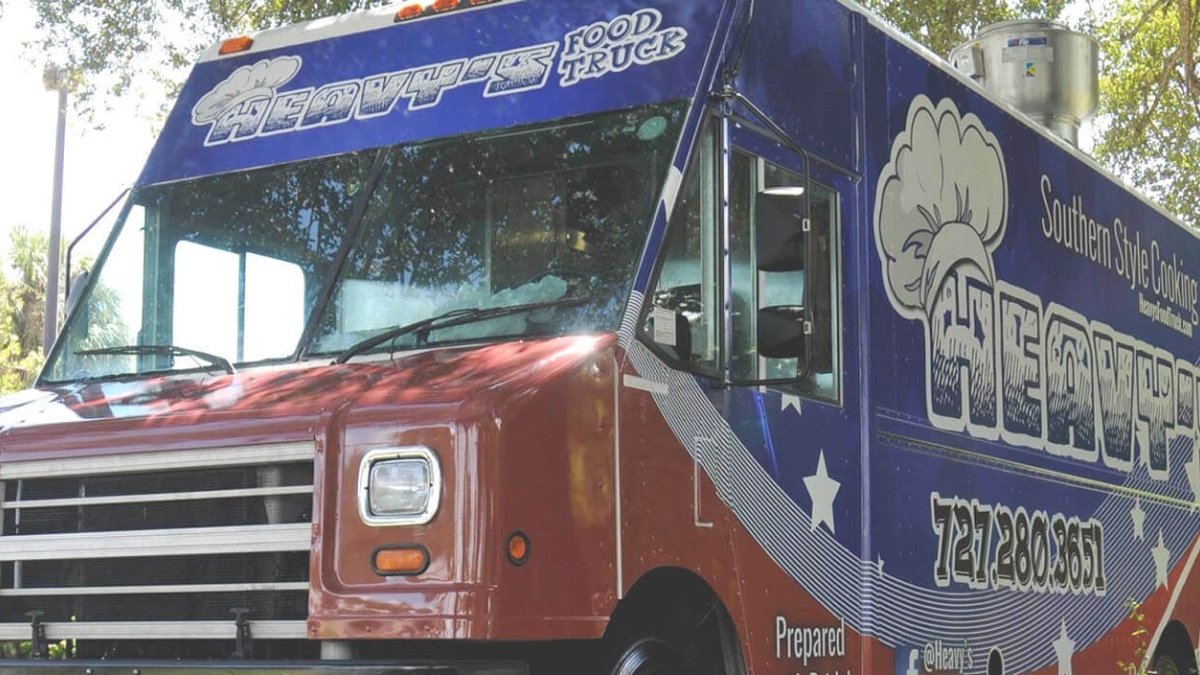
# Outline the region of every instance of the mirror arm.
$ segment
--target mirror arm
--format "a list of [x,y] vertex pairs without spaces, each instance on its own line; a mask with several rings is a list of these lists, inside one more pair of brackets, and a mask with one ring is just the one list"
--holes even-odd
[[809,152],[794,141],[782,127],[745,95],[730,86],[726,86],[723,90],[714,93],[713,98],[722,101],[736,101],[745,107],[756,117],[767,126],[770,131],[785,145],[792,151],[801,156],[807,165],[812,158]]

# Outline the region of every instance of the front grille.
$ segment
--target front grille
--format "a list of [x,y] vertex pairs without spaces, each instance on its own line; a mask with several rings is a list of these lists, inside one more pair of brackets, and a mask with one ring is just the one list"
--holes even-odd
[[314,447],[310,442],[3,464],[0,473],[0,640],[29,640],[33,613],[40,615],[49,641],[70,640],[100,646],[81,650],[105,657],[131,652],[113,645],[139,641],[233,640],[236,634],[235,610],[249,610],[251,636],[258,640],[296,640],[305,638],[311,533]]

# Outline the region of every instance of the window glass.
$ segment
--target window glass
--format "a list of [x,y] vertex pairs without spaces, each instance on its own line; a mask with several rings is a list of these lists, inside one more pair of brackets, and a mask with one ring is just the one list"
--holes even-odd
[[183,240],[176,245],[174,272],[174,305],[181,310],[174,313],[172,330],[175,340],[188,348],[213,354],[236,355],[238,339],[238,302],[239,256],[235,253]]
[[[84,350],[136,343],[143,316],[143,301],[145,278],[143,265],[146,258],[146,230],[153,226],[153,213],[140,205],[134,204],[125,215],[125,235],[117,239],[108,255],[109,266],[123,270],[122,274],[102,277],[90,294],[81,299],[73,320],[76,327],[72,336],[77,349]],[[128,355],[92,356],[92,366],[109,371],[124,371],[136,369],[136,357]],[[93,266],[89,273],[94,275],[98,272]],[[89,267],[86,258],[82,266]],[[78,326],[87,326],[83,331]]]
[[304,328],[306,288],[304,273],[300,266],[294,263],[248,252],[245,257],[245,270],[243,314],[244,328],[241,360],[250,362],[271,358],[294,347],[300,338]]
[[343,244],[352,209],[376,153],[367,152],[135,189],[111,247],[98,265],[80,306],[65,327],[64,346],[56,352],[44,375],[49,382],[206,367],[195,359],[164,356],[159,348],[169,345],[211,353],[233,362],[289,358],[295,353],[302,331],[296,328],[314,311],[319,292],[333,271],[334,261]]
[[[836,192],[814,183],[809,186],[812,196],[810,208],[812,247],[811,269],[813,278],[811,302],[813,323],[809,354],[810,377],[796,386],[801,392],[821,399],[838,400],[840,389],[839,381],[840,363],[838,358],[840,333],[837,312],[839,301]],[[802,305],[804,301],[804,287],[808,274],[804,271],[761,273],[762,306]],[[764,379],[785,379],[797,377],[797,359],[763,359]],[[768,187],[793,186],[792,180],[800,180],[785,171],[767,164]]]
[[[759,275],[761,306],[803,306],[805,301],[804,294],[805,274],[803,270],[763,273]],[[763,182],[766,189],[785,187],[804,187],[804,180],[801,175],[770,162],[764,162]],[[797,377],[798,359],[778,359],[762,358],[761,362],[763,379],[787,379]]]
[[840,319],[838,312],[840,306],[839,219],[837,193],[813,183],[811,209],[812,231],[812,277],[811,300],[814,324],[810,357],[811,376],[801,385],[802,391],[821,398],[836,400],[840,397]]
[[303,331],[305,292],[304,273],[297,264],[252,253],[242,254],[184,241],[177,244],[175,256],[174,306],[191,310],[175,312],[172,332],[179,343],[210,354],[237,354],[237,361],[254,361],[272,358],[293,348]]
[[758,288],[754,245],[755,239],[753,230],[754,196],[758,191],[758,159],[739,151],[734,153],[730,175],[732,194],[731,248],[732,268],[732,318],[733,351],[730,364],[731,375],[735,381],[760,380],[757,350],[756,315],[759,305],[757,292]]
[[714,133],[708,132],[701,138],[700,149],[681,192],[670,223],[656,282],[648,295],[649,305],[642,327],[643,335],[678,363],[698,370],[716,374],[719,369],[720,337],[720,285],[718,281],[719,260],[717,254],[716,180],[714,154]]
[[382,350],[526,336],[597,332],[616,329],[630,292],[637,264],[687,108],[679,104],[656,105],[527,128],[399,147],[391,151],[330,304],[323,314],[312,353],[338,353],[386,331],[452,313],[578,299],[582,302],[405,334],[378,347]]
[[804,187],[804,177],[797,172],[748,153],[735,152],[731,169],[732,210],[731,239],[733,313],[731,319],[733,330],[733,350],[730,358],[731,374],[735,381],[797,379],[802,362],[795,358],[766,358],[759,355],[757,327],[759,309],[770,307],[799,308],[809,304],[812,318],[811,333],[807,341],[809,375],[793,387],[801,394],[835,402],[840,397],[839,326],[837,313],[838,300],[837,199],[834,191],[814,183],[807,186],[810,203],[810,237],[808,269],[769,272],[759,270],[755,258],[755,205],[758,192],[769,188]]
[[[207,367],[190,359],[172,357],[173,348],[207,352],[236,363],[289,359],[301,355],[338,353],[393,328],[449,315],[461,324],[408,333],[378,349],[542,335],[580,334],[615,330],[629,296],[639,258],[683,125],[688,104],[674,101],[519,128],[512,128],[138,188],[131,195],[128,208],[43,374],[44,382],[104,378]],[[485,312],[541,304],[547,307],[500,317]],[[373,165],[383,170],[364,195]],[[352,232],[355,204],[367,206]],[[311,331],[311,344],[298,344]]]

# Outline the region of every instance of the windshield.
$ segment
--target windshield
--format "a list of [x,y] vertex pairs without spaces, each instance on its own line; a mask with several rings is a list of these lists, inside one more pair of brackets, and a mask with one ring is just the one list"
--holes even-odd
[[[422,345],[615,330],[683,121],[683,104],[647,107],[528,128],[430,142],[139,189],[46,370],[44,380],[61,381],[213,367],[180,351],[204,352],[240,365],[339,353],[386,330],[458,310],[503,307],[578,297],[588,300],[437,329],[421,335]],[[177,350],[104,352],[103,348],[173,345]],[[411,334],[379,346],[379,350],[414,346]],[[371,171],[378,156],[383,170]]]

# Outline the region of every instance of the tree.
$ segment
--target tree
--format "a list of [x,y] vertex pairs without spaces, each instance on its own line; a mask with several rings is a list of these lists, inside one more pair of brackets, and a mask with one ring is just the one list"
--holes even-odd
[[1198,0],[1118,0],[1115,5],[1097,16],[1097,35],[1103,46],[1101,121],[1105,126],[1095,149],[1097,157],[1193,226],[1200,226],[1200,73],[1197,69],[1197,44],[1200,39]]
[[45,235],[32,233],[20,226],[11,231],[8,269],[0,270],[0,343],[0,393],[8,393],[28,386],[40,369],[42,362],[42,330],[45,305],[46,279],[45,275],[48,244]]
[[[43,361],[42,329],[45,312],[46,277],[48,242],[45,234],[32,232],[22,227],[15,227],[10,234],[9,260],[6,268],[0,268],[0,394],[10,393],[29,386],[40,371]],[[119,297],[110,289],[99,285],[93,292],[89,308],[91,330],[83,348],[110,346],[127,333],[120,317]],[[91,260],[83,260],[80,267],[85,270],[91,267]],[[64,318],[60,313],[59,326]]]
[[97,95],[124,96],[138,78],[148,77],[165,89],[165,101],[171,99],[180,84],[179,79],[200,51],[224,38],[305,20],[387,4],[388,0],[33,0],[40,36],[28,47],[80,76],[73,93],[77,109],[86,114],[95,112]]
[[[1117,0],[1113,2],[1088,2],[1079,27],[1093,33],[1101,43],[1101,104],[1095,128],[1098,133],[1094,151],[1096,158],[1194,227],[1200,227],[1200,72],[1197,68],[1197,52],[1200,48],[1200,0]],[[1019,18],[1059,18],[1070,2],[1063,0],[927,0],[900,3],[889,0],[866,0],[866,4],[900,29],[943,56],[990,22]]]
[[900,2],[893,0],[866,0],[865,5],[904,33],[912,37],[943,58],[955,47],[972,38],[983,27],[997,22],[1025,18],[1054,19],[1060,17],[1071,0],[927,0]]

